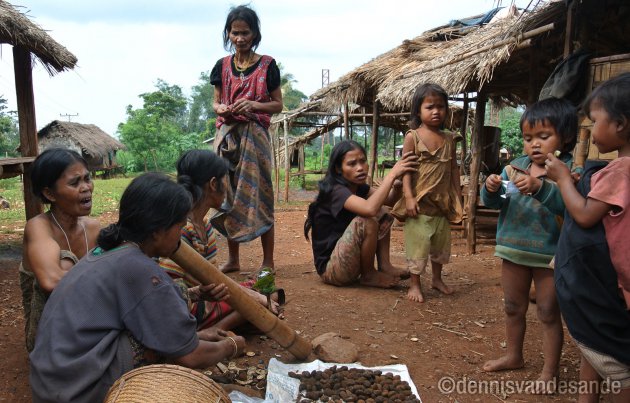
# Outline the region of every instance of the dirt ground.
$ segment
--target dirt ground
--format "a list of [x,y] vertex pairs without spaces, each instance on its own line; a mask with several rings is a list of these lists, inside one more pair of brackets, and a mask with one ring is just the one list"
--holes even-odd
[[[469,383],[481,381],[509,382],[535,380],[542,366],[541,328],[536,319],[534,304],[530,306],[525,344],[525,369],[486,374],[479,368],[486,360],[497,357],[504,352],[504,324],[499,259],[493,257],[493,244],[487,241],[478,246],[478,255],[468,255],[460,232],[454,231],[452,263],[445,266],[445,281],[455,289],[454,295],[443,296],[425,286],[431,282],[424,277],[426,302],[422,304],[409,302],[405,298],[407,282],[403,281],[399,288],[388,290],[358,287],[337,288],[322,284],[314,270],[310,245],[303,237],[302,230],[306,212],[306,205],[284,207],[280,205],[276,218],[276,252],[277,284],[287,291],[286,322],[308,340],[326,332],[336,331],[360,348],[360,363],[371,366],[399,363],[406,365],[424,402],[472,402],[507,401],[511,402],[576,401],[576,393],[566,393],[543,397],[526,394],[504,394],[496,387],[487,393],[476,393]],[[21,402],[30,401],[27,355],[24,347],[22,310],[17,271],[21,252],[19,232],[0,236],[0,401]],[[255,335],[248,335],[248,350],[255,352],[257,356],[238,358],[239,365],[266,364],[272,356],[286,362],[296,362],[291,354],[281,349],[273,340]],[[577,351],[565,328],[565,339],[560,366],[560,381],[576,381],[579,362]],[[254,242],[242,247],[242,272],[233,278],[242,279],[259,266],[261,258],[260,243]],[[404,266],[403,231],[395,228],[392,237],[392,261],[400,266]],[[450,379],[458,385],[455,393],[445,394],[440,390],[440,378],[444,387],[448,387]],[[225,239],[219,239],[221,261],[226,257]],[[112,217],[101,217],[102,224]]]

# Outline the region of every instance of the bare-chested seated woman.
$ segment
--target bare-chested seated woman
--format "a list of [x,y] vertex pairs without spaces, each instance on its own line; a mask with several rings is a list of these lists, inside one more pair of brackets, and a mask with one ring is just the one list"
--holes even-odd
[[25,317],[26,348],[30,352],[33,348],[38,322],[47,299],[60,280],[76,262],[95,246],[100,226],[97,221],[88,217],[91,211],[93,184],[86,162],[77,152],[66,149],[52,148],[45,151],[36,158],[31,169],[32,192],[45,204],[50,204],[49,210],[28,220],[24,229],[23,248],[23,259],[19,271]]

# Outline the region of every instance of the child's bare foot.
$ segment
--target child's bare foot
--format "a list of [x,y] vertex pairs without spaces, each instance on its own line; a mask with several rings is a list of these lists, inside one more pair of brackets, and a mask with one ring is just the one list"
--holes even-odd
[[409,289],[406,297],[410,300],[410,301],[423,303],[424,301],[424,297],[422,293],[421,288],[416,285],[412,283]]
[[432,282],[432,288],[436,289],[442,293],[446,295],[449,295],[453,293],[453,290],[448,287],[443,281],[442,279],[435,280],[435,278]]
[[408,279],[410,274],[408,269],[405,269],[394,266],[390,264],[388,265],[382,264],[384,265],[379,266],[379,271],[383,273],[388,274],[394,277],[395,277],[402,279]]
[[555,393],[557,389],[557,376],[552,376],[541,374],[539,378],[534,382],[534,389],[532,392],[533,394],[546,395],[550,395]]
[[360,284],[362,285],[381,288],[391,288],[397,285],[399,279],[391,275],[374,270],[373,273],[367,274],[362,274],[360,278]]
[[232,263],[228,262],[226,263],[220,267],[220,271],[224,273],[235,272],[239,272],[240,270],[240,265],[237,263]]
[[506,370],[523,368],[524,364],[524,360],[520,357],[513,358],[507,355],[497,359],[488,361],[482,366],[482,370],[486,372],[492,372]]

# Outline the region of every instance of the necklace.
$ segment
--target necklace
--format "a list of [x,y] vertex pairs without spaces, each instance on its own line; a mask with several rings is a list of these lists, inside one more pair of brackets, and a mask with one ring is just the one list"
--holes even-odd
[[236,70],[240,73],[240,78],[242,82],[244,79],[244,72],[250,67],[250,63],[252,58],[252,54],[251,49],[248,55],[246,67],[239,67],[239,64],[237,64],[236,55],[236,53],[234,57],[234,66]]
[[[49,210],[52,217],[54,221],[59,228],[62,232],[65,238],[69,248],[69,251],[74,254],[72,250],[66,233],[62,227],[57,220],[54,214],[51,210]],[[83,224],[79,222],[79,224],[82,228],[84,233],[86,248],[86,255],[89,251],[87,236],[85,228]]]

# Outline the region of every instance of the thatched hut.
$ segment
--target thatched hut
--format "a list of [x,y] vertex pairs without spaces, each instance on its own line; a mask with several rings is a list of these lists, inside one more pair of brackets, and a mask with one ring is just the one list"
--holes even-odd
[[73,122],[67,122],[55,120],[40,130],[38,133],[39,153],[48,148],[57,147],[67,148],[75,151],[82,155],[88,163],[88,169],[91,171],[107,171],[118,167],[116,160],[116,152],[125,148],[124,145],[93,124],[84,124]]
[[[348,73],[335,82],[313,94],[305,109],[314,104],[317,110],[340,115],[351,105],[373,112],[369,118],[377,128],[382,114],[394,115],[408,110],[413,92],[423,82],[433,82],[441,85],[451,94],[454,100],[463,102],[464,116],[468,116],[468,106],[472,101],[476,104],[471,149],[470,178],[478,178],[481,164],[481,135],[483,131],[486,101],[491,99],[494,104],[526,105],[537,100],[543,86],[557,65],[580,49],[588,51],[591,58],[591,75],[586,71],[578,81],[588,87],[612,73],[597,76],[596,62],[616,71],[610,64],[622,59],[630,60],[628,53],[630,40],[630,4],[623,0],[554,0],[538,2],[533,10],[509,13],[505,18],[477,24],[456,23],[438,27],[402,44]],[[475,219],[477,206],[478,180],[471,180],[468,190],[467,221],[469,251],[475,251]],[[371,167],[375,166],[375,149],[371,149]],[[461,132],[466,132],[467,120],[464,119]]]
[[[32,72],[32,59],[38,60],[51,75],[74,68],[78,59],[64,47],[55,41],[41,28],[32,22],[23,14],[7,2],[0,0],[0,44],[9,44],[13,46],[13,52],[15,79],[20,138],[20,148],[21,158],[0,159],[0,178],[4,178],[18,175],[29,172],[30,164],[38,153]],[[24,194],[26,215],[27,219],[41,212],[41,203],[29,192],[30,182],[28,175],[24,175]]]

